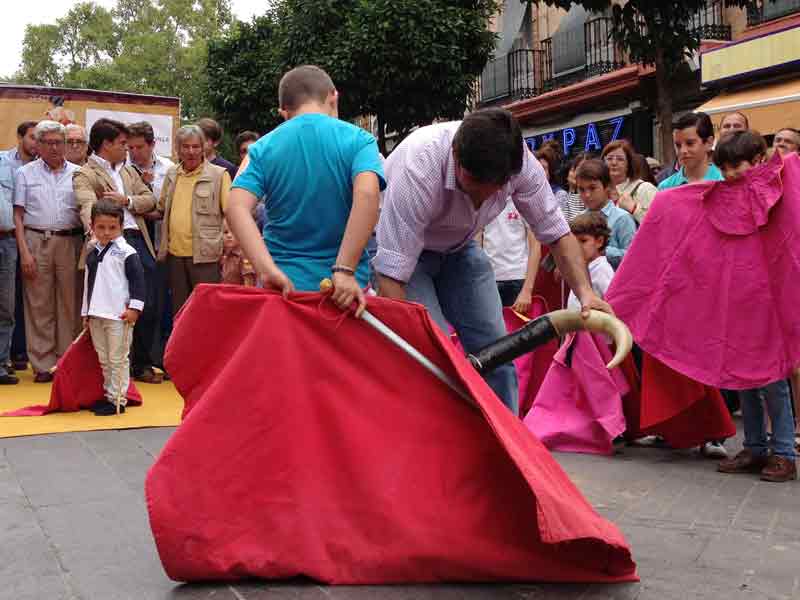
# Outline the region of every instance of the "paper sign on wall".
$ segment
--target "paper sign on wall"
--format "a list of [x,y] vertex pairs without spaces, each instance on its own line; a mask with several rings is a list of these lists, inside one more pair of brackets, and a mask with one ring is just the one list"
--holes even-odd
[[128,112],[97,109],[86,109],[86,130],[90,130],[92,125],[100,118],[107,118],[116,120],[128,125],[136,122],[147,121],[153,128],[156,142],[155,151],[158,155],[169,157],[173,155],[173,117],[168,115]]

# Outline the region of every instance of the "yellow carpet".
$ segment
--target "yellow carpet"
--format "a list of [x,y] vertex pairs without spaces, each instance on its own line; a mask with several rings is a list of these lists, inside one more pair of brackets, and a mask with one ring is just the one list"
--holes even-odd
[[[154,385],[136,382],[143,399],[143,406],[128,408],[124,414],[117,416],[99,417],[87,410],[70,413],[55,413],[43,416],[21,417],[0,417],[0,438],[67,432],[134,428],[175,426],[180,423],[180,417],[183,407],[183,400],[176,391],[172,383],[166,382]],[[33,373],[29,370],[15,374],[22,380],[16,386],[0,386],[0,413],[33,405],[48,405],[50,397],[51,384],[33,384]]]

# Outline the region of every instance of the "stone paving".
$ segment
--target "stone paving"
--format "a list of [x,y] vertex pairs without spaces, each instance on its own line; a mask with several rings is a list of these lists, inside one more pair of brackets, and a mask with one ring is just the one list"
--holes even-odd
[[[800,598],[800,484],[765,484],[753,476],[727,476],[716,473],[713,462],[692,453],[655,449],[627,448],[614,458],[561,454],[556,457],[596,508],[620,526],[631,544],[642,582],[618,586],[580,585],[473,585],[342,587],[318,586],[311,582],[177,585],[164,575],[149,530],[142,488],[147,470],[173,430],[169,429],[141,429],[0,439],[0,600],[107,600],[206,599],[223,600],[285,599],[312,600],[404,600],[410,598],[452,600],[488,598],[593,600],[612,599],[757,599]],[[739,450],[739,439],[728,441],[729,450]]]

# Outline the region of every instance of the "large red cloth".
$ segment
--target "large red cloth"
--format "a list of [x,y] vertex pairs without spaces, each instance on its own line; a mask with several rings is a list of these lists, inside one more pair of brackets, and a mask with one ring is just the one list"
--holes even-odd
[[[98,357],[88,334],[84,333],[74,342],[69,347],[59,360],[52,387],[49,405],[36,405],[4,413],[0,416],[40,416],[55,412],[72,412],[89,408],[104,397],[103,376]],[[130,381],[127,396],[128,405],[137,406],[142,404],[142,398],[133,381]]]
[[514,580],[622,582],[636,580],[635,565],[620,530],[595,512],[540,442],[509,412],[419,305],[370,297],[369,310],[469,390],[476,406],[467,403],[367,324],[340,312],[321,294],[295,294],[287,302],[279,294],[247,287],[198,285],[177,320],[166,354],[167,367],[186,402],[185,418],[147,475],[146,496],[154,538],[166,573],[177,581],[232,580],[251,577],[282,578],[303,575],[325,582],[343,584]]
[[800,362],[800,221],[800,157],[793,155],[782,159],[777,152],[771,161],[748,171],[741,179],[731,182],[704,182],[659,192],[613,280],[606,297],[618,316],[629,326],[639,347],[678,373],[709,386],[727,389],[755,388],[787,377]]

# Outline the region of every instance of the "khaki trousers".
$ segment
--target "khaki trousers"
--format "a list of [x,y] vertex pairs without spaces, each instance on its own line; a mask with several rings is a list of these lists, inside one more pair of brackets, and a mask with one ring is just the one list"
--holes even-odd
[[79,307],[77,303],[77,264],[82,245],[82,236],[50,236],[46,238],[45,234],[26,229],[25,238],[29,249],[36,261],[37,273],[35,279],[23,279],[23,289],[25,316],[25,326],[28,356],[35,373],[45,372],[52,368],[74,339],[79,329]]
[[100,363],[103,374],[105,399],[115,405],[119,396],[121,406],[125,406],[127,402],[126,395],[129,385],[130,375],[129,353],[132,337],[132,328],[123,321],[94,317],[89,317],[89,332]]
[[192,257],[179,257],[169,254],[167,260],[170,287],[172,294],[173,317],[177,313],[186,301],[193,290],[199,283],[221,283],[221,272],[219,262],[194,264]]

